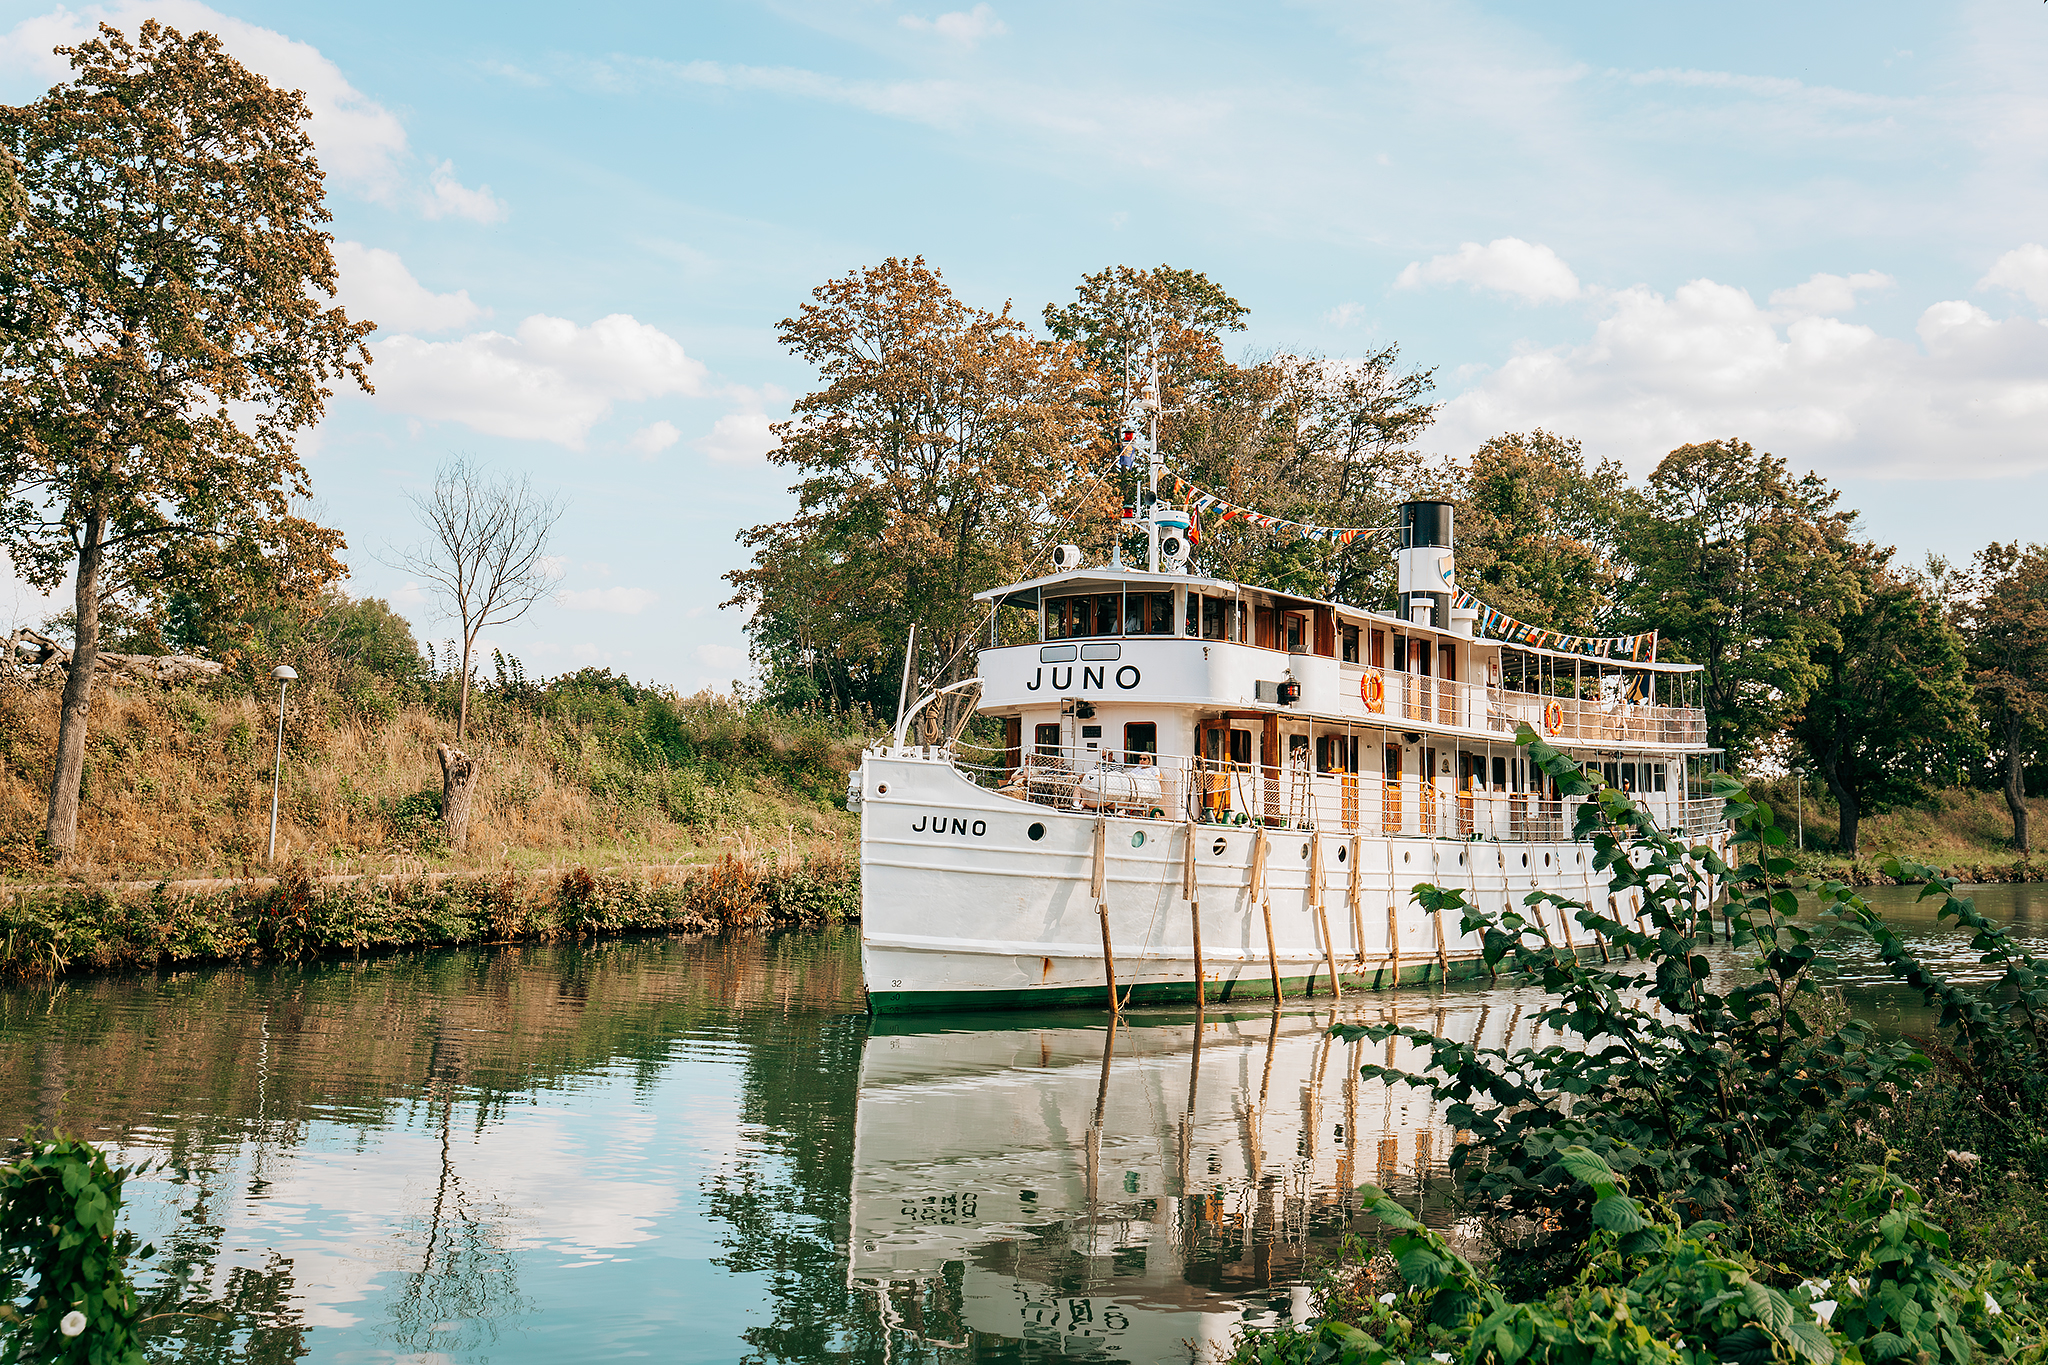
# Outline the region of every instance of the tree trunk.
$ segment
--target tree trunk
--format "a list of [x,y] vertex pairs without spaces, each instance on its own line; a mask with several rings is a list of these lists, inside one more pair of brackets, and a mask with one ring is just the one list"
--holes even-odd
[[1860,815],[1860,803],[1852,793],[1839,783],[1831,779],[1829,785],[1838,802],[1839,810],[1838,844],[1840,851],[1853,860],[1858,854]]
[[98,582],[103,560],[104,514],[96,511],[87,514],[80,546],[75,585],[75,644],[62,696],[60,725],[46,827],[46,842],[51,849],[67,854],[75,849],[89,714],[98,654],[99,618]]
[[458,744],[465,739],[467,707],[469,697],[471,674],[471,657],[474,637],[465,632],[462,655],[457,728],[455,737]]
[[2030,856],[2027,807],[2025,803],[2023,781],[2023,748],[2015,734],[2006,745],[2007,755],[2005,766],[2004,794],[2012,817],[2015,845],[2023,857]]
[[451,849],[460,852],[465,848],[475,790],[480,771],[479,765],[463,751],[440,743],[437,750],[444,777],[442,819]]

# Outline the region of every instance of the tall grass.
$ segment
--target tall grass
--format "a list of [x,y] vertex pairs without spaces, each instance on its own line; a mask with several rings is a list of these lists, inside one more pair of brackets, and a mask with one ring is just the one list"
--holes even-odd
[[[479,689],[465,746],[483,767],[467,851],[451,853],[439,825],[441,776],[433,747],[453,737],[449,687],[432,681],[403,688],[368,688],[313,666],[287,697],[277,854],[323,875],[694,861],[725,851],[799,858],[842,850],[853,826],[843,809],[844,779],[867,736],[860,725],[817,715],[791,715],[708,692],[683,697],[591,672],[538,685],[517,678]],[[39,844],[57,734],[58,682],[0,684],[0,871],[18,880],[108,880],[243,876],[262,870],[268,836],[277,700],[258,668],[246,666],[215,682],[171,688],[101,685],[93,702],[78,853],[56,867]]]

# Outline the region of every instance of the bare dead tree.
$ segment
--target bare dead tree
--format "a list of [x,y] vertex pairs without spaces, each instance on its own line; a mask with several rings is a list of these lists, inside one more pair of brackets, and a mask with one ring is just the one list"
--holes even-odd
[[[462,658],[455,746],[464,741],[476,643],[483,629],[518,621],[546,593],[553,579],[545,558],[551,534],[564,509],[558,501],[536,494],[525,477],[495,477],[471,458],[458,456],[439,467],[431,492],[409,495],[426,535],[422,543],[394,555],[388,563],[418,577],[460,626]],[[479,768],[459,747],[437,746],[444,774],[443,819],[452,845],[459,849],[465,841],[473,792]]]

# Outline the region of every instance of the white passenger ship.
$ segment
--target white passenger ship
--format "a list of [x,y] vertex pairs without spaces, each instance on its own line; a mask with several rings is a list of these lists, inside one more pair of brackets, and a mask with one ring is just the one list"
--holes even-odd
[[[1186,513],[1153,505],[1150,568],[1083,567],[1069,545],[1060,572],[982,593],[994,613],[1022,611],[1037,622],[1027,643],[993,645],[979,652],[975,709],[1005,725],[1001,749],[905,742],[927,696],[899,722],[893,742],[869,750],[850,787],[862,819],[863,966],[873,1012],[1077,1005],[1230,999],[1451,979],[1481,970],[1478,941],[1413,902],[1417,883],[1448,885],[1494,911],[1543,889],[1621,913],[1586,847],[1570,840],[1577,804],[1534,770],[1513,736],[1524,722],[1694,843],[1723,841],[1722,803],[1702,793],[1719,756],[1708,747],[1696,667],[1621,656],[1608,645],[1514,627],[1520,643],[1480,635],[1483,609],[1455,587],[1451,505],[1416,501],[1400,508],[1396,612],[1378,612],[1187,572]],[[1545,911],[1555,942],[1603,953],[1581,928]]]

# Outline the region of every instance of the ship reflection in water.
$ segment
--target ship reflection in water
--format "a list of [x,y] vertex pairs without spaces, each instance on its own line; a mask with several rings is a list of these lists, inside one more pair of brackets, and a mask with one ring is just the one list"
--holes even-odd
[[1244,1323],[1305,1313],[1312,1267],[1361,1219],[1355,1187],[1379,1182],[1443,1227],[1443,1163],[1455,1138],[1423,1092],[1363,1081],[1361,1063],[1418,1064],[1413,1046],[1333,1041],[1332,1018],[1408,1023],[1491,1045],[1527,1044],[1537,996],[1474,989],[1291,1000],[1283,1011],[1138,1009],[1111,1035],[1100,1012],[866,1019],[853,932],[648,940],[410,954],[0,986],[0,1130],[75,1131],[132,1158],[174,1160],[129,1186],[128,1224],[159,1248],[144,1286],[183,1283],[181,1305],[207,1317],[159,1319],[151,1358],[407,1362],[426,1365],[661,1358],[695,1363],[1214,1359]]
[[1498,993],[1366,997],[1273,1013],[1134,1012],[1115,1030],[1082,1016],[898,1021],[877,1020],[864,1051],[856,1114],[850,1271],[853,1284],[875,1294],[885,1319],[931,1348],[968,1348],[973,1333],[1022,1340],[1066,1356],[1150,1362],[1213,1359],[1227,1353],[1241,1325],[1306,1316],[1313,1268],[1347,1230],[1363,1229],[1356,1186],[1376,1182],[1441,1226],[1443,1165],[1456,1138],[1425,1091],[1361,1079],[1361,1064],[1420,1065],[1421,1049],[1405,1041],[1346,1043],[1329,1036],[1331,1022],[1402,1022],[1487,1046],[1501,1046],[1521,1013]]

